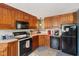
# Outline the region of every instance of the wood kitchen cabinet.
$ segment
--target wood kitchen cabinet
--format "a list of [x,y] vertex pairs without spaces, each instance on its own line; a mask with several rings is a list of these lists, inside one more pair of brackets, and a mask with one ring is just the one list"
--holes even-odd
[[50,36],[46,35],[35,35],[37,36],[33,36],[32,39],[32,50],[34,50],[38,47],[43,46],[49,47],[50,49]]
[[72,12],[72,13],[63,14],[61,15],[53,16],[45,17],[44,20],[44,24],[46,29],[47,29],[51,28],[55,26],[56,27],[61,27],[62,24],[71,24],[76,23],[77,19],[76,20],[77,16],[76,12]]
[[29,25],[29,29],[36,29],[37,27],[37,17],[22,11],[15,8],[2,3],[0,3],[0,29],[16,29],[16,21],[18,21],[29,22],[30,26]]
[[34,16],[30,16],[29,21],[29,28],[32,29],[36,29],[37,27],[37,18]]
[[7,48],[8,44],[4,43],[5,44],[1,43],[0,44],[0,56],[7,56],[7,52],[8,54]]
[[29,16],[30,18],[29,14],[25,13],[24,14],[24,18],[25,22],[29,22],[29,18],[30,20]]
[[68,23],[69,24],[76,23],[77,18],[76,20],[77,15],[76,17],[76,12],[72,13],[70,13],[62,15],[61,14],[62,18],[61,16],[62,22],[62,24],[67,24]]
[[15,22],[13,14],[12,16],[13,10],[11,11],[7,8],[0,7],[0,29],[15,29]]
[[46,17],[44,20],[44,27],[47,28],[52,28],[52,24],[51,26],[52,22],[52,17]]
[[50,36],[46,35],[39,35],[39,46],[45,46],[50,47]]
[[0,43],[0,56],[18,56],[18,41],[13,41],[15,42],[5,43]]
[[17,15],[16,18],[17,18],[16,21],[22,21],[26,22],[26,20],[24,18],[24,13],[18,10],[16,10]]
[[33,36],[32,39],[32,50],[35,50],[38,46],[39,48],[39,41],[38,36]]

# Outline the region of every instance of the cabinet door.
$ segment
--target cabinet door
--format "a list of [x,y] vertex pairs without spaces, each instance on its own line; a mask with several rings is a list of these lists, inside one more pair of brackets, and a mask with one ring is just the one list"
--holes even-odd
[[39,35],[39,46],[43,46],[43,36],[41,35]]
[[3,8],[0,7],[0,24],[2,24],[2,19],[3,17],[2,13],[3,15]]
[[22,21],[21,17],[20,13],[21,15],[20,11],[16,10],[16,15],[17,13],[16,20],[18,21]]
[[24,19],[27,23],[29,20],[29,14],[25,13],[24,14]]
[[2,16],[3,20],[2,18],[2,24],[12,24],[13,20],[12,19],[12,15],[11,11],[7,8],[3,8],[3,15],[2,13],[3,17]]
[[50,36],[46,35],[39,35],[39,46],[45,46],[50,47]]
[[0,56],[7,56],[8,51],[7,50],[7,44],[1,43],[0,44]]
[[61,19],[61,15],[58,15],[57,18],[56,23],[57,21],[57,27],[60,27],[62,23]]
[[50,36],[46,35],[45,36],[45,40],[44,38],[45,45],[44,43],[45,46],[50,47]]
[[29,21],[29,28],[32,29],[36,29],[37,27],[37,18],[33,16],[30,16]]
[[73,23],[74,22],[74,18],[73,13],[71,13],[67,15],[68,21],[68,23]]
[[34,50],[39,46],[38,37],[39,36],[33,36],[32,39],[32,50]]
[[33,23],[34,27],[33,25],[34,29],[37,29],[37,18],[35,17],[33,17]]
[[55,26],[53,27],[57,26],[57,18],[58,17],[54,16],[52,18],[52,26]]
[[52,23],[53,25],[52,21],[52,18],[50,17],[46,17],[44,20],[44,27],[47,29],[52,28]]
[[32,29],[33,29],[33,19],[30,15],[29,22],[29,28]]
[[1,11],[0,12],[1,13],[0,20],[1,20],[0,23],[0,29],[14,29],[15,27],[15,22],[14,24],[15,21],[13,15],[13,11],[12,11],[7,8],[0,8]]
[[8,56],[18,56],[18,41],[16,41],[14,42],[8,43]]
[[63,14],[62,17],[62,24],[70,24],[74,22],[74,18],[73,13],[69,13],[67,14]]

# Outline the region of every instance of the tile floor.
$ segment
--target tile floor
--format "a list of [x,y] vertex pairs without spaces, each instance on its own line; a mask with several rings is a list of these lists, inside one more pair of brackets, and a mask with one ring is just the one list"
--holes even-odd
[[38,48],[29,55],[30,56],[73,56],[71,55],[67,54],[63,52],[60,50],[53,49],[51,48],[44,47],[40,47]]

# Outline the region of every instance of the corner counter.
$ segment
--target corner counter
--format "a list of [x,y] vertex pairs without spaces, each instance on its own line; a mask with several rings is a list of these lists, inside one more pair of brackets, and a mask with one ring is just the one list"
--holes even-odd
[[0,43],[10,43],[16,41],[18,41],[18,39],[9,39],[7,40],[0,40]]

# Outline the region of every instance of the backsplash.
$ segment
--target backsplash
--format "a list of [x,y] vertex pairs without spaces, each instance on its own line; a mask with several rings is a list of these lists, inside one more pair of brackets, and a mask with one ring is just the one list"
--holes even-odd
[[[6,39],[5,38],[6,35],[7,37],[7,39],[11,39],[14,38],[13,32],[18,32],[23,31],[30,32],[30,30],[26,29],[24,30],[0,30],[0,40]],[[3,38],[3,36],[4,36],[4,37]]]

